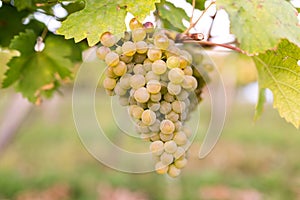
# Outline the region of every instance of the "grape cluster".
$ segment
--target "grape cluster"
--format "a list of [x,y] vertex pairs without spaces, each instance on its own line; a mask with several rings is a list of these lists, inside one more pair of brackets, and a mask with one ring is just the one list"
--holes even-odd
[[120,39],[108,32],[105,32],[100,39],[102,45],[97,50],[97,57],[107,63],[106,76],[103,85],[108,95],[118,95],[121,106],[128,106],[129,112],[135,123],[137,131],[140,133],[142,138],[151,142],[150,149],[156,161],[155,169],[158,174],[168,174],[172,177],[177,177],[187,162],[187,153],[190,142],[191,130],[185,125],[185,121],[188,120],[190,112],[196,108],[198,101],[195,95],[199,96],[201,89],[198,83],[200,76],[192,65],[192,56],[186,51],[179,48],[174,41],[167,36],[163,30],[158,31],[154,29],[152,24],[148,22],[143,25],[134,18],[130,22],[131,33],[125,32],[124,36]]

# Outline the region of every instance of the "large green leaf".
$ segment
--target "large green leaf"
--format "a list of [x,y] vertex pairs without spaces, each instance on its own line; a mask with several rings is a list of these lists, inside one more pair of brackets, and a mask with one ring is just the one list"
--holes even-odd
[[268,50],[266,53],[253,57],[258,70],[259,85],[260,89],[268,88],[272,91],[274,98],[274,107],[278,109],[280,116],[284,118],[289,122],[293,124],[295,127],[299,128],[300,124],[300,101],[299,103],[300,95],[300,67],[297,63],[300,59],[300,48],[286,40],[282,40],[277,49],[278,50]]
[[92,46],[98,43],[102,33],[108,31],[114,34],[119,34],[126,30],[125,21],[125,16],[128,11],[137,17],[141,21],[149,14],[151,10],[155,10],[155,2],[159,2],[160,0],[127,1],[124,0],[108,1],[86,0],[86,5],[84,9],[80,11],[74,13],[69,16],[62,24],[61,28],[56,32],[65,36],[66,39],[74,38],[75,42],[78,42],[87,38],[89,46]]
[[12,57],[18,56],[20,55],[18,51],[14,50],[0,48],[0,59],[1,57],[0,62],[0,88],[4,77],[4,74],[8,67],[7,68],[7,64]]
[[296,45],[300,46],[300,28],[298,25],[297,12],[293,6],[288,2],[280,0],[263,0],[265,1],[257,0],[246,1],[226,0],[218,0],[217,4],[219,8],[224,8],[229,14],[231,25],[231,31],[235,34],[242,49],[251,54],[264,52],[269,49],[275,48],[282,38],[286,38]]
[[[197,9],[204,10],[205,8],[205,1],[207,0],[195,0],[195,8]],[[186,1],[192,4],[193,0],[188,0]]]
[[[18,50],[22,55],[18,57],[14,57],[8,64],[9,68],[5,75],[6,76],[3,82],[3,87],[7,87],[15,83],[17,91],[19,91],[32,102],[36,102],[41,95],[45,95],[49,96],[57,86],[60,79],[64,79],[71,76],[70,68],[72,67],[72,63],[68,58],[72,52],[71,46],[64,43],[64,39],[58,36],[48,36],[45,41],[45,49],[40,52],[36,52],[34,48],[37,36],[32,30],[26,30],[26,31],[13,39],[9,48]],[[53,85],[49,88],[44,86],[48,86]]]
[[185,11],[181,8],[175,7],[172,3],[164,1],[160,2],[162,3],[157,4],[158,13],[161,18],[167,21],[166,24],[168,25],[170,24],[176,28],[181,31],[184,31],[186,28],[183,24],[182,20],[184,19],[189,20],[189,19]]

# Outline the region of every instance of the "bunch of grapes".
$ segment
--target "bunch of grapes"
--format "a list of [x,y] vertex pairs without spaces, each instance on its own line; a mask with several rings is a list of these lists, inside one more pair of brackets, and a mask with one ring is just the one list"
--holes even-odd
[[181,169],[187,164],[187,154],[190,144],[191,130],[184,124],[189,117],[191,111],[195,109],[199,100],[195,95],[200,97],[201,87],[198,83],[201,76],[192,65],[192,56],[186,51],[179,48],[171,38],[162,30],[154,30],[152,23],[148,23],[142,24],[134,18],[130,22],[131,33],[125,32],[124,36],[120,39],[108,32],[105,32],[100,39],[102,45],[97,50],[97,57],[107,63],[106,76],[103,85],[108,95],[115,95],[119,96],[120,104],[128,107],[130,115],[134,119],[136,127],[142,138],[151,142],[150,149],[156,162],[155,169],[158,174],[167,174],[172,177],[176,177],[181,173]]

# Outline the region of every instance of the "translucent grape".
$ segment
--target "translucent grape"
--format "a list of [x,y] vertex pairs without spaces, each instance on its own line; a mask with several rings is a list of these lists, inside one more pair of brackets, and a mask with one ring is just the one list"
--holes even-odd
[[114,89],[115,94],[119,96],[122,96],[126,94],[127,90],[122,88],[120,85],[120,83],[117,83]]
[[132,40],[135,42],[141,41],[145,39],[146,35],[146,31],[142,28],[138,28],[133,30],[132,31]]
[[136,18],[132,18],[129,23],[129,26],[131,30],[134,30],[139,28],[143,28],[143,24],[139,22]]
[[113,71],[113,67],[107,67],[105,71],[105,75],[110,78],[116,78],[117,76]]
[[181,84],[181,86],[185,89],[192,91],[196,89],[198,84],[196,78],[192,76],[186,75],[185,74],[184,79]]
[[101,44],[105,46],[110,47],[114,45],[115,45],[116,41],[116,37],[114,35],[109,32],[105,32],[101,35],[100,40]]
[[130,81],[130,86],[135,89],[137,89],[144,86],[146,82],[145,78],[144,76],[139,74],[134,74],[136,75],[131,76]]
[[166,165],[170,165],[173,161],[174,160],[173,155],[166,152],[163,152],[161,156],[160,155],[160,159],[162,163],[162,164]]
[[134,94],[134,97],[136,101],[141,103],[145,103],[149,100],[150,96],[150,95],[145,87],[140,87],[142,88],[137,89]]
[[177,167],[173,164],[169,166],[168,174],[169,176],[174,178],[179,176],[181,172],[181,170],[177,168]]
[[160,129],[163,134],[172,134],[174,132],[175,128],[175,126],[173,122],[169,120],[164,120],[161,122]]
[[160,60],[162,56],[162,51],[159,49],[153,48],[149,48],[151,49],[148,49],[147,55],[148,57],[151,61]]
[[163,34],[157,34],[156,36],[155,34],[154,41],[154,45],[160,49],[165,50],[169,47],[169,40],[167,36]]
[[136,105],[131,105],[129,108],[129,112],[132,117],[136,119],[141,119],[142,115],[142,114],[144,111],[144,109]]
[[151,101],[155,102],[159,102],[160,101],[162,96],[161,93],[156,93],[158,94],[151,94],[150,98],[151,100]]
[[171,120],[173,122],[175,122],[179,120],[179,116],[176,112],[172,111],[170,112],[166,115],[166,119]]
[[145,125],[149,126],[155,123],[156,119],[156,115],[152,110],[148,109],[149,110],[145,110],[142,114],[142,121]]
[[185,158],[181,159],[179,159],[174,162],[174,165],[177,167],[175,168],[181,169],[185,167],[187,163],[187,159]]
[[107,78],[109,77],[105,78],[103,81],[103,85],[105,89],[112,90],[115,88],[116,84],[116,80],[111,78]]
[[165,142],[164,147],[165,152],[170,153],[168,154],[172,154],[176,152],[177,148],[177,144],[172,140],[170,141]]
[[165,73],[167,69],[167,64],[162,60],[157,60],[153,62],[152,65],[152,71],[156,74],[160,75]]
[[146,54],[142,54],[136,53],[133,58],[134,63],[138,64],[142,64],[146,58]]
[[160,108],[160,103],[156,102],[149,101],[147,105],[147,106],[150,110],[154,111],[154,112],[159,110]]
[[132,75],[130,74],[126,74],[122,76],[119,81],[120,81],[120,87],[124,88],[125,89],[130,89],[131,85],[130,87],[130,79]]
[[177,68],[180,67],[180,58],[176,56],[172,56],[168,58],[166,64],[167,62],[167,67],[171,69],[173,68]]
[[164,151],[164,143],[161,141],[155,141],[151,143],[150,146],[150,150],[153,155],[160,156]]
[[147,82],[147,87],[146,85],[147,91],[151,94],[155,94],[160,92],[161,86],[160,82],[156,80],[151,80]]
[[114,74],[118,76],[124,76],[122,75],[126,74],[127,70],[127,65],[122,61],[120,61],[113,69]]
[[103,46],[99,47],[96,51],[96,54],[99,59],[104,60],[105,60],[106,55],[110,52],[110,49],[109,48],[105,46]]
[[176,113],[180,113],[179,114],[184,112],[186,108],[186,106],[184,102],[182,101],[175,101],[172,103],[172,107],[173,111],[175,111]]
[[144,41],[139,41],[137,42],[136,43],[136,49],[137,53],[143,54],[147,52],[148,48],[148,44]]
[[133,57],[131,56],[127,56],[123,54],[121,55],[120,56],[120,60],[126,63],[130,63],[133,59]]
[[159,136],[160,140],[161,140],[165,142],[172,140],[174,135],[172,134],[166,134],[160,133]]
[[169,102],[163,101],[162,101],[160,105],[160,111],[162,114],[166,114],[170,112],[172,110],[172,106]]
[[166,174],[168,171],[168,166],[163,164],[162,162],[158,162],[157,164],[156,162],[155,169],[157,173],[163,175],[161,174]]
[[145,29],[147,33],[152,33],[154,31],[154,27],[153,23],[149,22],[147,22],[143,24],[143,26]]
[[[119,98],[119,102],[121,106],[128,106],[129,105],[129,101],[127,97],[123,96],[120,96]],[[118,95],[117,93],[116,95]]]
[[167,87],[168,91],[169,94],[174,95],[178,95],[181,91],[181,86],[177,84],[175,84],[171,82],[169,82]]
[[134,74],[139,74],[144,76],[145,74],[146,76],[146,72],[142,64],[136,64],[133,69]]
[[180,159],[180,158],[185,156],[185,149],[182,147],[178,146],[177,150],[175,150],[177,151],[173,153],[173,158],[174,156],[175,160]]
[[134,43],[130,41],[125,41],[127,42],[124,42],[122,46],[122,50],[124,54],[124,55],[129,56],[133,56],[136,52],[136,48],[135,43]]
[[119,55],[117,53],[113,52],[108,52],[110,53],[107,53],[105,57],[105,61],[107,65],[112,67],[116,66],[119,62]]
[[159,132],[160,130],[160,122],[157,118],[155,122],[153,125],[149,126],[149,129],[153,132]]
[[167,92],[164,96],[164,100],[171,103],[172,102],[176,99],[175,98],[172,94],[168,93]]
[[174,139],[173,137],[174,143],[175,141],[177,145],[184,145],[186,144],[188,139],[187,138],[184,132],[180,131],[179,132],[175,132]]
[[192,76],[193,74],[193,70],[191,66],[188,66],[183,70],[185,75],[189,75]]
[[181,69],[177,68],[174,68],[170,70],[168,74],[168,77],[171,82],[175,84],[179,84],[183,81],[185,76],[184,77],[184,73]]
[[159,75],[155,74],[153,71],[149,71],[149,73],[148,71],[145,77],[147,83],[148,82],[152,80],[156,80],[159,81],[160,79]]

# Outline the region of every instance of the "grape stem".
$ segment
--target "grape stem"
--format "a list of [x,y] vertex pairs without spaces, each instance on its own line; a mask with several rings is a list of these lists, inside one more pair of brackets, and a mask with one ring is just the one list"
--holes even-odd
[[190,19],[190,24],[191,26],[192,22],[194,14],[195,8],[195,1],[197,0],[193,0],[192,3],[192,8],[193,6],[192,13]]
[[[193,4],[193,9],[192,16],[190,21],[190,25],[183,33],[183,34],[187,34],[191,29],[195,27],[195,26],[200,20],[211,6],[215,4],[215,3],[213,0],[208,6],[201,14],[197,20],[193,23],[192,20],[194,11],[194,7],[195,7]],[[194,5],[194,0],[193,3]]]

